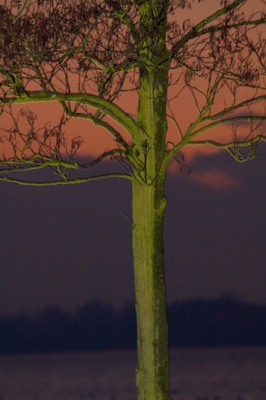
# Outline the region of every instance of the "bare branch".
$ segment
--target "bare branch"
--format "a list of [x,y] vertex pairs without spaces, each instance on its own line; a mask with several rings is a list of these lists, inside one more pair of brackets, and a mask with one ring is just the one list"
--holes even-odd
[[15,183],[23,185],[32,186],[37,186],[41,187],[46,186],[60,185],[82,183],[103,179],[110,178],[120,178],[131,179],[133,178],[129,175],[125,174],[104,174],[106,175],[101,175],[83,178],[80,178],[69,180],[52,181],[46,182],[36,182],[24,181],[16,179],[13,179],[6,176],[4,177],[0,177],[0,181]]

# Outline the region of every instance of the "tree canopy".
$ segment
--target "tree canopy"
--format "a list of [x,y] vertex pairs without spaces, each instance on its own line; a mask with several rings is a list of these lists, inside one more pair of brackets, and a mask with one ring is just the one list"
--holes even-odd
[[[173,15],[181,9],[194,7],[190,1],[157,1],[151,10],[148,1],[140,1],[30,0],[5,1],[0,8],[1,23],[0,28],[1,47],[0,59],[2,115],[9,112],[14,122],[1,137],[3,151],[2,158],[2,179],[9,180],[7,172],[42,168],[48,165],[58,176],[58,183],[71,183],[70,170],[87,169],[110,156],[119,161],[126,168],[126,173],[118,175],[131,179],[132,175],[145,180],[143,171],[145,155],[149,150],[145,141],[137,144],[140,132],[145,136],[138,120],[126,113],[113,102],[119,98],[119,94],[133,89],[124,89],[129,72],[139,72],[134,88],[138,93],[142,71],[160,70],[173,71],[169,79],[168,85],[179,85],[176,97],[181,96],[184,89],[191,92],[198,114],[185,131],[180,130],[180,124],[170,108],[170,99],[164,98],[170,111],[166,116],[175,122],[177,131],[176,140],[165,144],[166,150],[162,163],[167,165],[172,158],[177,156],[185,146],[206,144],[225,149],[239,162],[254,157],[258,141],[266,138],[257,131],[265,119],[265,112],[259,114],[252,111],[252,106],[265,101],[265,39],[258,27],[265,25],[265,12],[255,12],[247,18],[243,10],[247,0],[217,2],[217,11],[195,24],[186,19],[181,26],[175,21],[166,23],[166,15]],[[114,138],[115,146],[88,163],[80,165],[75,158],[83,141],[82,134],[67,140],[63,129],[68,120],[73,117],[87,119],[109,131]],[[36,114],[29,109],[22,109],[16,117],[12,114],[12,104],[33,103],[58,100],[62,107],[62,117],[59,123],[51,129],[47,125],[41,129],[35,129]],[[224,124],[233,124],[233,138],[227,143],[211,139],[201,140],[197,137],[206,131]],[[109,116],[123,127],[131,135],[131,140],[127,140],[103,118]],[[250,129],[244,138],[238,139],[237,128],[244,121],[251,121]],[[220,102],[217,110],[217,99],[226,87],[227,93],[226,103]],[[243,88],[253,89],[251,94],[241,101]],[[28,127],[26,131],[21,129],[20,118],[26,119]],[[244,157],[240,146],[249,146],[249,152]],[[88,106],[98,110],[94,114],[88,110]],[[181,170],[183,166],[181,159],[177,157]],[[173,73],[177,80],[171,82]],[[160,22],[165,20],[165,26]]]

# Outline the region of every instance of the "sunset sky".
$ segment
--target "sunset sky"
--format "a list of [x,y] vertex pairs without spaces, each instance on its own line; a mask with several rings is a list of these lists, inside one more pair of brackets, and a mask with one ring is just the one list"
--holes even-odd
[[[131,243],[131,189],[129,180],[110,179],[83,184],[57,187],[36,188],[0,182],[1,259],[0,276],[0,314],[12,314],[23,310],[31,312],[51,304],[70,310],[93,299],[108,301],[118,308],[134,300],[134,285]],[[266,235],[265,231],[266,211],[266,143],[259,143],[258,158],[245,163],[238,163],[224,150],[218,150],[210,146],[188,147],[184,152],[186,165],[192,169],[192,174],[180,173],[178,165],[174,160],[169,164],[165,189],[168,200],[165,218],[165,263],[168,301],[218,297],[228,295],[247,301],[266,305]],[[80,151],[80,160],[86,161],[116,146],[112,136],[89,121],[72,120],[65,129],[70,138],[80,133],[84,138],[84,144]],[[170,107],[183,131],[197,116],[195,105],[190,92],[185,89],[179,97],[171,102]],[[206,0],[172,17],[182,20],[189,18],[196,23],[219,8],[219,1]],[[54,102],[29,106],[38,115],[37,125],[42,126],[50,120],[53,125],[62,115],[61,106]],[[132,116],[137,116],[138,94],[130,91],[123,94],[115,103]],[[211,138],[223,142],[232,137],[232,126],[224,126],[211,130],[199,139]],[[92,174],[113,171],[123,171],[116,161],[101,164],[92,169]],[[168,118],[167,140],[177,143],[178,135],[174,122]],[[223,107],[224,101],[229,102],[228,94],[222,91],[217,101],[217,110]],[[109,118],[104,119],[121,132],[128,141],[130,136],[117,124]],[[246,10],[250,12],[257,5],[262,10],[260,1],[249,1]],[[167,98],[172,99],[179,89],[178,85],[170,87]],[[6,116],[1,116],[1,127],[10,127],[10,119]],[[49,171],[29,176],[44,179],[52,176]],[[241,124],[239,134],[249,134],[249,124]],[[261,105],[251,109],[258,114],[264,113]],[[128,80],[124,88],[132,88]],[[265,133],[265,126],[258,131]],[[240,97],[246,97],[244,91]]]

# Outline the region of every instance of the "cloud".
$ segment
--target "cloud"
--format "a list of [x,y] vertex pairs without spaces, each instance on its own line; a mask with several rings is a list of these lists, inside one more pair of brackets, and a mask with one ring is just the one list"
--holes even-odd
[[192,173],[191,177],[194,180],[198,183],[208,186],[216,190],[220,190],[226,188],[234,187],[239,185],[241,183],[240,182],[219,171],[206,171],[208,172],[200,173]]

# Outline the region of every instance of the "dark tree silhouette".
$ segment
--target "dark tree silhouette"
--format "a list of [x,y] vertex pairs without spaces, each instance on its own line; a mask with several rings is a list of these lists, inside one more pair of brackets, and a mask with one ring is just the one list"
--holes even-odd
[[[5,1],[0,7],[0,37],[1,111],[13,117],[13,126],[2,133],[1,140],[3,149],[0,176],[2,181],[31,185],[71,184],[112,177],[124,178],[132,180],[132,224],[138,344],[138,363],[136,377],[139,400],[169,400],[168,335],[164,273],[163,222],[166,203],[164,188],[166,169],[171,159],[176,158],[181,170],[185,168],[181,151],[185,146],[208,145],[226,149],[238,162],[255,157],[258,141],[266,138],[258,129],[265,120],[265,113],[255,113],[253,105],[265,103],[265,39],[261,30],[266,20],[264,11],[245,16],[244,5],[254,0],[220,0],[214,13],[206,12],[206,17],[194,25],[187,20],[180,26],[175,22],[168,22],[168,16],[192,4],[187,0],[14,0]],[[69,118],[83,118],[105,129],[114,137],[115,147],[99,155],[94,161],[81,164],[76,156],[84,138],[77,136],[68,141],[63,129]],[[192,102],[186,107],[196,106],[197,118],[192,117],[187,129],[183,131],[171,110],[167,92],[171,82],[170,71],[175,71],[178,87],[176,96],[182,96],[182,89],[190,91]],[[52,128],[36,129],[36,115],[29,109],[22,109],[16,117],[12,105],[40,102],[45,111],[45,102],[60,102],[63,114],[60,123]],[[123,90],[126,77],[132,71],[138,72],[138,80],[133,82],[139,97],[137,116],[133,118],[113,102]],[[124,166],[126,173],[76,177],[76,172],[90,170],[95,164],[111,156]],[[48,166],[57,176],[49,182],[30,182],[12,178],[12,172],[38,170]],[[211,136],[208,140],[198,138],[199,135],[223,124],[233,124],[233,138],[229,141],[217,142]],[[166,142],[167,116],[176,123],[176,138],[174,142]],[[129,133],[130,141],[103,119],[107,116],[118,123]],[[251,123],[244,138],[238,134],[238,128],[242,121]],[[24,117],[29,129],[23,131],[21,121]],[[250,150],[246,153],[240,150],[246,146]],[[96,94],[92,94],[91,84],[96,90]],[[241,95],[246,87],[246,99]],[[94,115],[90,108],[96,109]]]

